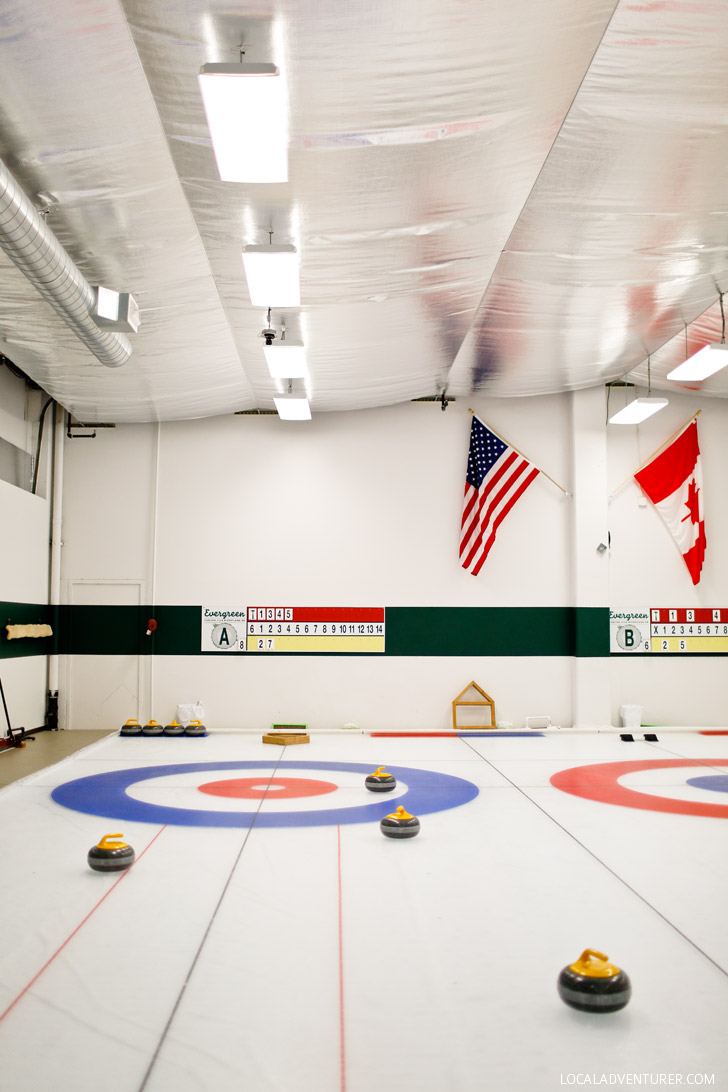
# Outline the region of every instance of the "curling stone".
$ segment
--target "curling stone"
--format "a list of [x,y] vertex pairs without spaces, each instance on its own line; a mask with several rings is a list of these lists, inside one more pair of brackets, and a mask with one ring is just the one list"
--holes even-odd
[[616,1011],[626,1006],[631,996],[631,983],[626,973],[608,961],[608,956],[591,949],[585,949],[575,963],[563,968],[558,979],[557,986],[559,995],[566,1004],[581,1011],[593,1013],[604,1013]]
[[171,723],[164,726],[163,733],[166,736],[179,736],[184,735],[185,731],[184,725],[179,724],[174,718]]
[[381,793],[392,791],[396,786],[396,780],[394,776],[386,772],[385,767],[379,767],[374,772],[365,778],[365,785],[368,790]]
[[418,818],[410,814],[400,805],[395,812],[383,818],[380,823],[380,829],[385,836],[397,839],[403,839],[415,837],[420,832],[420,823]]
[[192,736],[201,736],[206,734],[206,727],[198,720],[193,720],[185,727],[185,735]]
[[120,730],[120,735],[125,736],[139,736],[142,732],[142,727],[136,718],[129,718]]
[[157,736],[162,735],[164,730],[162,725],[152,718],[151,720],[142,727],[142,734],[146,736]]
[[135,859],[135,853],[132,847],[121,841],[114,841],[123,836],[119,833],[104,835],[98,844],[89,850],[87,859],[89,865],[93,870],[101,872],[113,872],[122,871],[130,867]]

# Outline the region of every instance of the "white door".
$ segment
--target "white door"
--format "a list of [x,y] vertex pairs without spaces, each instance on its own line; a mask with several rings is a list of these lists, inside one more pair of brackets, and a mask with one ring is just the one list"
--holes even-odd
[[[115,731],[130,717],[140,718],[140,706],[146,672],[145,656],[122,654],[118,655],[70,655],[66,657],[66,675],[65,698],[61,695],[61,727],[68,729],[91,729]],[[78,580],[69,582],[67,600],[72,605],[138,606],[143,602],[144,586],[142,582],[125,581],[115,582]]]

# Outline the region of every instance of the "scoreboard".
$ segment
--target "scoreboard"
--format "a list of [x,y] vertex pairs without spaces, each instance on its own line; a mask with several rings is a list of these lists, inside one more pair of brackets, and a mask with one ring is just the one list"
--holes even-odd
[[677,654],[728,653],[728,608],[668,608],[643,608],[621,611],[614,610],[610,612],[611,633],[610,650],[614,653],[672,653]]
[[206,652],[247,653],[383,653],[385,649],[385,607],[308,607],[265,606],[202,607],[201,649]]

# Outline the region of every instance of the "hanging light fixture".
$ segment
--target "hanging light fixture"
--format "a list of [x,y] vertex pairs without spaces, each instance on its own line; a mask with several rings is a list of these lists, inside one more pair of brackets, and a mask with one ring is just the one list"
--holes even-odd
[[272,344],[264,346],[264,354],[271,378],[304,378],[307,374],[305,348],[302,342],[281,340],[278,345]]
[[94,300],[91,315],[96,326],[116,331],[137,333],[140,325],[140,315],[139,308],[133,296],[128,293],[123,293],[101,286],[92,286]]
[[307,374],[307,365],[305,348],[302,342],[294,340],[287,340],[285,327],[282,327],[281,339],[278,343],[266,341],[264,348],[264,354],[271,378],[281,379],[290,378],[304,378]]
[[275,379],[291,379],[305,378],[308,374],[305,350],[303,342],[295,340],[287,340],[287,333],[284,319],[281,320],[281,338],[277,340],[277,330],[272,324],[272,314],[270,306],[267,312],[267,325],[261,332],[259,336],[264,339],[264,354],[270,375]]
[[610,424],[638,424],[645,420],[668,405],[668,399],[663,397],[651,397],[651,381],[650,356],[648,355],[647,365],[648,369],[648,395],[644,397],[638,397],[608,419]]
[[258,183],[284,182],[288,180],[288,132],[287,109],[284,82],[277,67],[270,63],[255,64],[242,62],[237,64],[221,63],[203,64],[198,79],[220,178],[224,181]]
[[247,245],[243,247],[242,256],[251,303],[255,306],[300,306],[300,288],[298,254],[295,246],[288,244],[272,244],[273,231],[269,231],[271,241],[266,245]]
[[664,398],[638,397],[609,419],[609,424],[638,424],[662,409],[668,404],[668,400]]
[[702,381],[728,365],[728,347],[725,343],[725,317],[722,292],[719,296],[722,324],[722,331],[721,342],[706,345],[666,375],[666,379],[673,381]]
[[312,416],[308,399],[303,395],[285,394],[274,397],[274,403],[279,416],[283,420],[311,420]]
[[309,402],[305,393],[297,393],[293,391],[293,383],[289,379],[287,392],[280,395],[274,396],[274,404],[279,416],[282,420],[311,420],[312,415]]

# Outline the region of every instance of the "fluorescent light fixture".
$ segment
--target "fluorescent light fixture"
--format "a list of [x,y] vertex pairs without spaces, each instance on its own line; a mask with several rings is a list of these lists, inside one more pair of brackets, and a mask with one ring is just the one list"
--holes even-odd
[[728,344],[717,343],[707,345],[667,374],[666,379],[676,381],[697,381],[705,379],[728,365]]
[[274,403],[279,416],[283,420],[311,420],[311,415],[310,406],[306,395],[285,394],[274,397]]
[[109,321],[115,322],[118,318],[119,308],[119,293],[99,285],[95,290],[96,298],[95,303],[96,317]]
[[140,313],[139,308],[134,298],[128,293],[121,293],[119,299],[119,322],[122,324],[120,329],[130,332],[136,333],[140,325]]
[[202,65],[198,79],[220,177],[224,181],[258,183],[288,181],[288,151],[287,108],[284,83],[275,64],[227,63],[212,63]]
[[293,341],[282,341],[278,344],[264,345],[264,352],[270,375],[274,378],[304,378],[307,374],[305,349],[302,343]]
[[637,424],[643,421],[668,405],[668,399],[655,397],[638,397],[608,419],[610,424]]
[[295,246],[286,244],[244,246],[242,254],[249,294],[253,305],[265,307],[300,306],[300,290],[298,260],[298,256]]
[[103,286],[93,286],[94,300],[92,315],[94,322],[98,327],[118,332],[136,333],[140,325],[140,313],[137,303],[129,293],[121,293]]

